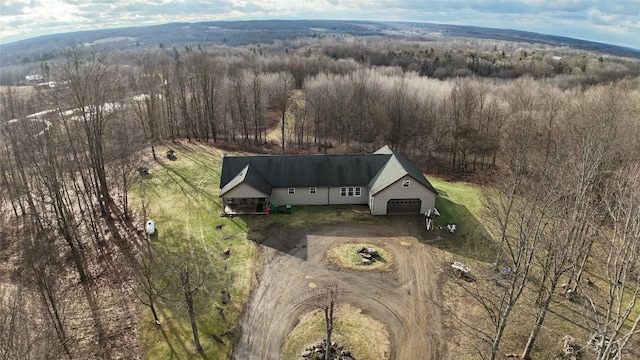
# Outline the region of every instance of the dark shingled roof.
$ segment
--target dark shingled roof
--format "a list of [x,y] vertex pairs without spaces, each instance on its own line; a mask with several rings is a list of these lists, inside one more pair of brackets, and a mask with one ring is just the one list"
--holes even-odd
[[370,181],[382,168],[391,156],[390,154],[353,154],[349,155],[284,155],[262,156],[227,156],[223,158],[222,170],[220,186],[222,188],[230,182],[248,165],[256,171],[273,187],[314,186],[366,186]]
[[408,160],[387,146],[385,146],[374,153],[379,154],[387,154],[392,155],[381,171],[372,179],[368,186],[370,194],[374,195],[383,190],[403,177],[407,175],[411,177],[432,191],[436,194],[438,193],[424,176],[421,171],[417,168]]
[[221,196],[240,183],[246,183],[267,194],[271,194],[271,187],[281,187],[348,186],[370,186],[372,194],[379,192],[403,176],[409,175],[435,193],[437,192],[421,172],[410,161],[386,146],[371,154],[315,155],[268,155],[246,156],[224,156],[220,184]]
[[247,164],[244,169],[223,187],[221,187],[221,193],[225,193],[241,183],[245,183],[251,186],[255,189],[267,195],[271,195],[271,186],[254,168]]

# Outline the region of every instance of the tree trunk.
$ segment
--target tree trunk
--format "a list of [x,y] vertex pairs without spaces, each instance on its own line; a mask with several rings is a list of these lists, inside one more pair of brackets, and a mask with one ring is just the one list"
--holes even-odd
[[575,281],[577,287],[579,283],[585,267],[587,261],[590,256],[591,251],[592,247],[594,241],[592,239],[588,245],[588,246],[584,254],[581,262],[579,267],[578,267],[576,276],[575,277]]
[[330,360],[333,358],[332,353],[331,338],[333,327],[333,321],[334,303],[331,299],[330,305],[325,309],[326,337],[326,343],[325,360]]
[[194,338],[194,342],[196,347],[197,352],[202,352],[203,350],[202,346],[200,342],[198,330],[196,322],[195,313],[193,307],[193,302],[191,301],[188,305],[189,316],[192,330]]
[[149,306],[152,312],[154,319],[156,325],[160,326],[161,324],[161,323],[157,314],[153,300],[153,296],[149,296]]
[[181,276],[182,283],[183,289],[184,294],[191,326],[194,339],[194,343],[197,351],[202,353],[203,349],[200,342],[198,329],[197,326],[194,307],[193,291],[190,286],[190,279],[189,270],[183,270]]
[[503,313],[502,318],[496,330],[497,330],[493,340],[491,349],[490,360],[495,360],[497,356],[502,337],[507,323],[512,306],[508,305],[505,309]]
[[58,310],[57,301],[52,288],[53,284],[51,284],[48,278],[47,270],[43,268],[41,263],[36,261],[32,266],[36,275],[37,283],[39,288],[42,301],[52,323],[59,341],[68,359],[72,358],[70,350],[68,346],[68,338]]
[[285,122],[286,106],[283,110],[282,115],[282,126],[281,130],[282,142],[282,151],[284,154],[285,150]]
[[533,346],[544,321],[549,308],[549,305],[552,298],[552,291],[546,295],[546,296],[543,302],[540,306],[536,314],[536,320],[533,328],[531,332],[521,356],[522,359],[529,359],[530,354],[533,348]]

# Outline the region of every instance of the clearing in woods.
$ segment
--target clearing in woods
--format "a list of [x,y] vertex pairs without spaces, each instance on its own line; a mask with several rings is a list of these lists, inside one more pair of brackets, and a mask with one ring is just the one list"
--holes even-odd
[[[263,270],[259,276],[259,284],[252,294],[240,322],[242,334],[233,351],[233,359],[274,359],[280,357],[285,338],[298,322],[298,318],[310,310],[302,302],[306,290],[323,281],[336,281],[340,292],[338,302],[350,304],[387,326],[391,343],[390,359],[441,359],[444,352],[441,315],[438,304],[439,296],[437,282],[439,265],[435,264],[431,247],[420,242],[423,231],[423,216],[393,216],[383,224],[343,224],[295,230],[273,224],[267,228],[261,252]],[[342,269],[330,264],[326,257],[329,250],[337,245],[354,242],[364,242],[383,247],[393,254],[394,264],[391,271],[356,271]]]

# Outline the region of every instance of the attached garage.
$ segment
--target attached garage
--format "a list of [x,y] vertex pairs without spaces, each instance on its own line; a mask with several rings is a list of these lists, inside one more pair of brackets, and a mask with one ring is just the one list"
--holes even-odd
[[388,200],[387,205],[387,214],[419,214],[421,209],[421,205],[422,203],[421,199],[413,198],[415,199],[392,199]]

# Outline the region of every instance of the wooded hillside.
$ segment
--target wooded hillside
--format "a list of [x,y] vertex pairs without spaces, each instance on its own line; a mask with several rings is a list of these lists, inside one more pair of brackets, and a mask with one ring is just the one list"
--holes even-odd
[[[524,289],[535,285],[539,291],[529,339],[521,345],[528,358],[553,296],[563,281],[575,290],[584,280],[584,267],[598,255],[605,275],[600,286],[609,294],[593,305],[592,330],[616,343],[615,352],[638,342],[635,336],[640,318],[635,305],[640,293],[640,277],[636,269],[640,247],[640,212],[638,206],[638,162],[640,151],[640,64],[638,60],[563,48],[471,39],[425,42],[375,37],[312,37],[239,47],[179,47],[105,52],[79,46],[67,47],[61,59],[39,63],[34,70],[46,84],[3,87],[0,93],[0,246],[0,332],[3,336],[0,352],[6,358],[128,358],[144,356],[136,334],[138,307],[135,289],[146,244],[139,209],[132,210],[129,191],[143,168],[165,154],[155,150],[161,145],[179,141],[204,143],[230,151],[266,153],[371,152],[387,143],[410,158],[426,173],[488,184],[494,194],[485,206],[495,223],[491,232],[497,245],[496,264],[512,267],[517,274],[500,294],[473,294],[480,303],[491,304],[492,325],[479,330],[482,354],[498,354],[502,334]],[[597,357],[604,360],[614,351],[614,345],[603,347]],[[3,68],[3,77],[17,79],[10,68]]]

